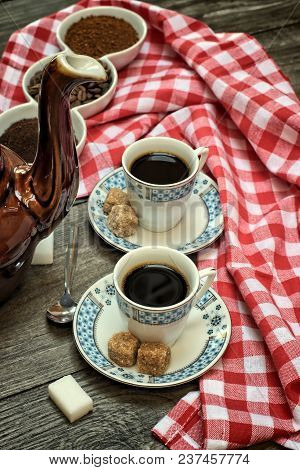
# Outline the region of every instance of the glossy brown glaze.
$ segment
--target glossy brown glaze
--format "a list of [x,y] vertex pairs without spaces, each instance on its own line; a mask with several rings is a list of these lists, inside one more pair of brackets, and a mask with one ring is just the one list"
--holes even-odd
[[79,77],[71,70],[65,69],[55,57],[46,68],[43,75],[39,103],[39,139],[37,152],[33,166],[26,165],[22,158],[3,146],[0,146],[0,303],[4,301],[12,292],[22,278],[24,272],[31,262],[36,245],[42,239],[49,235],[69,211],[77,195],[79,177],[77,156],[72,127],[69,105],[69,95],[73,88],[81,83],[88,81],[89,77]]

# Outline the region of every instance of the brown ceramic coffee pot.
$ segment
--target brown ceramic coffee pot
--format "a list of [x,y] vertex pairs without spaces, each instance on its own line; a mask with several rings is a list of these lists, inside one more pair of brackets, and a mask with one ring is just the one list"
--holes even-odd
[[22,159],[22,155],[18,155],[4,146],[0,145],[0,304],[10,295],[21,280],[26,269],[30,266],[35,248],[39,241],[49,235],[68,213],[77,195],[79,177],[77,156],[70,114],[69,96],[73,88],[88,81],[103,81],[107,79],[105,70],[97,60],[83,56],[60,53],[45,68],[42,79],[39,100],[39,135],[37,153],[33,164],[29,165]]

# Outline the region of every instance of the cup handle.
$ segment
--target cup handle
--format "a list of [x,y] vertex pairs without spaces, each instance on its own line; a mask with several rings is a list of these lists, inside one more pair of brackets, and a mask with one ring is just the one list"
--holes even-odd
[[200,147],[195,150],[194,151],[197,157],[199,156],[199,170],[198,168],[199,172],[203,167],[206,161],[208,156],[209,150],[207,147]]
[[199,288],[196,294],[193,302],[193,306],[195,306],[199,301],[204,294],[209,288],[212,284],[215,278],[216,273],[215,269],[210,267],[199,271],[199,276],[200,280],[206,277],[206,279],[203,286],[199,286]]

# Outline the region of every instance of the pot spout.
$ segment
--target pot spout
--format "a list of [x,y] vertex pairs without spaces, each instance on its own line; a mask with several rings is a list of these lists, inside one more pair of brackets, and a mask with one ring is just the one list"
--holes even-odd
[[94,58],[82,55],[68,54],[63,53],[58,55],[56,60],[57,60],[58,71],[63,74],[72,76],[75,78],[81,78],[85,81],[91,80],[96,81],[105,81],[107,78],[106,73],[103,66]]
[[77,195],[79,178],[77,157],[70,114],[69,96],[73,88],[88,81],[105,81],[107,77],[104,67],[95,58],[67,53],[60,53],[47,65],[43,73],[39,99],[39,135],[37,153],[31,169],[16,171],[16,183],[17,189],[25,205],[38,221],[39,232],[52,231],[57,224],[68,212]]

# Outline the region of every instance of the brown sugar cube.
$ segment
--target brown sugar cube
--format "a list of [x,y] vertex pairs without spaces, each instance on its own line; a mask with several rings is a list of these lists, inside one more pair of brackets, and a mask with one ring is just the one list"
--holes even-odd
[[112,208],[116,205],[130,205],[128,197],[128,195],[120,189],[118,188],[111,188],[108,193],[104,203],[103,208],[104,213],[109,214]]
[[164,344],[160,343],[142,343],[138,351],[137,363],[138,369],[140,373],[146,374],[154,376],[158,376],[164,374],[169,364],[171,352],[169,347]]
[[115,205],[110,212],[108,217],[107,224],[108,228],[118,237],[127,237],[133,235],[136,231],[138,224],[138,219],[134,211],[131,206],[125,205]]
[[114,334],[108,343],[108,355],[110,359],[118,365],[124,367],[129,367],[135,364],[137,356],[138,349],[140,344],[138,339],[129,332],[122,332]]

